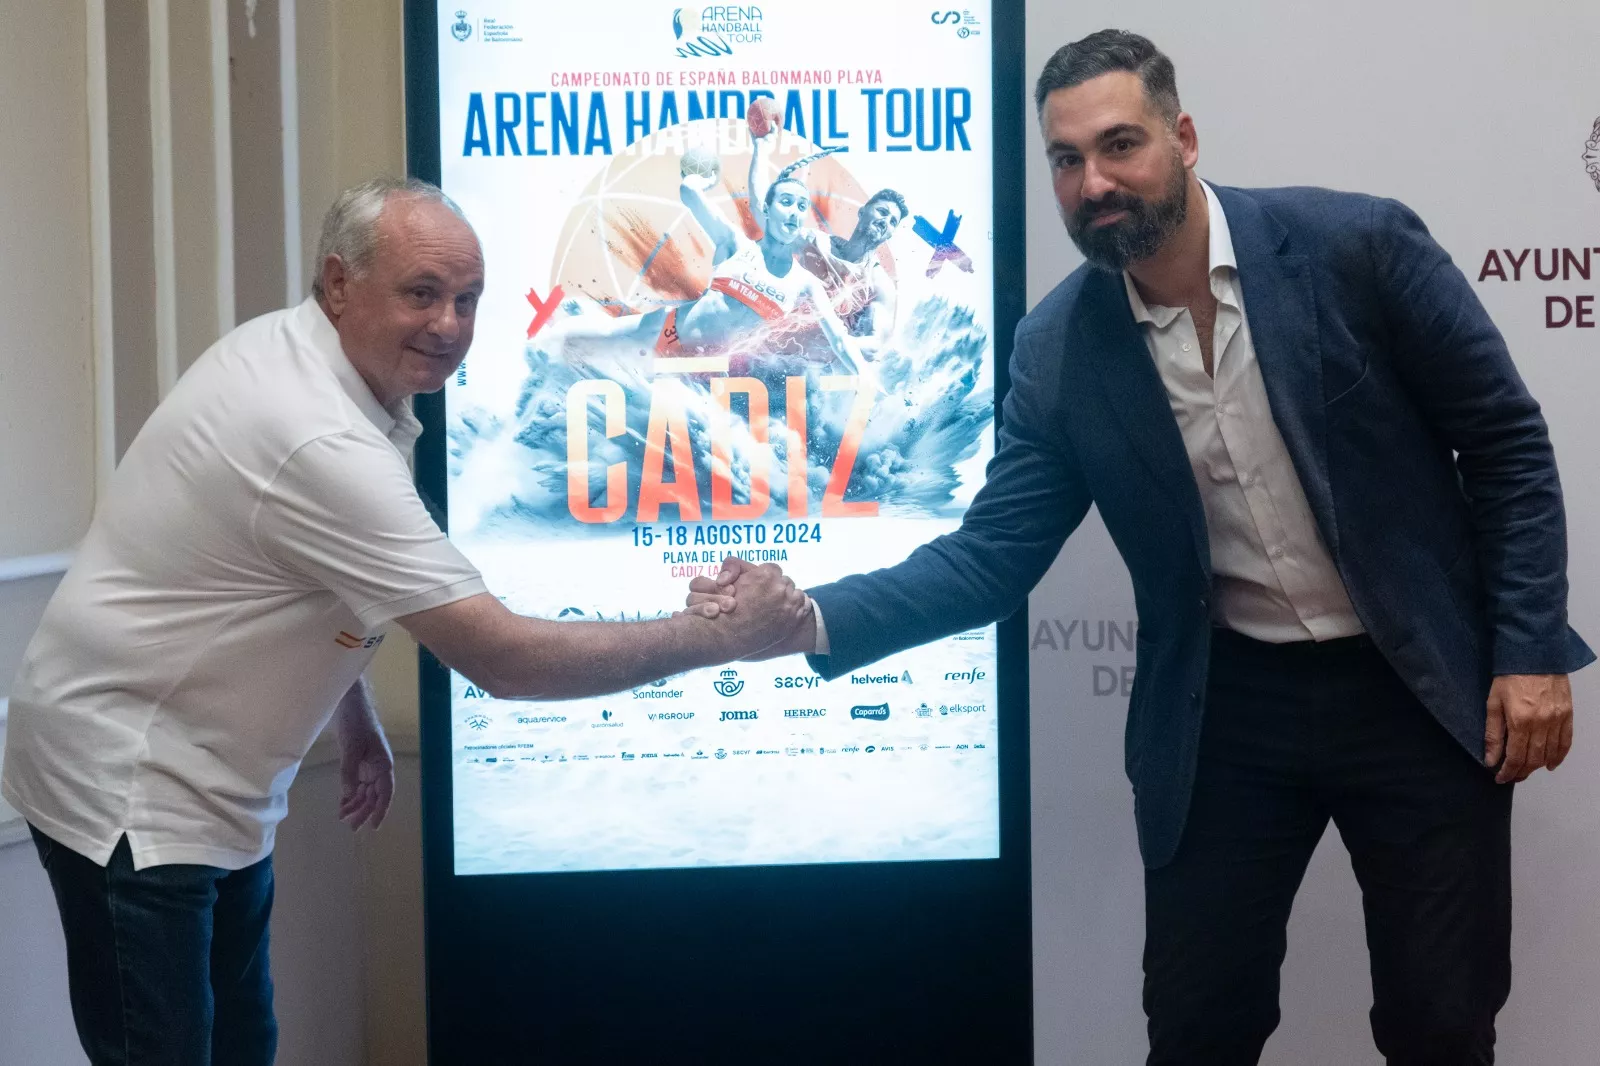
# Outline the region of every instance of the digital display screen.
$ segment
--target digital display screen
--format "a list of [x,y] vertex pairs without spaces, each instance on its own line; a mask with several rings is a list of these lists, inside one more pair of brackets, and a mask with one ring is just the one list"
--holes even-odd
[[[480,234],[488,273],[472,350],[446,393],[449,532],[511,610],[548,619],[626,620],[662,617],[681,607],[690,577],[716,573],[725,554],[777,564],[803,588],[901,561],[915,547],[957,527],[994,449],[993,111],[988,3],[932,12],[927,4],[830,0],[694,7],[616,0],[593,4],[501,3],[438,14],[441,181]],[[799,656],[686,673],[613,696],[556,703],[498,702],[457,674],[451,692],[454,870],[461,875],[707,866],[996,858],[1000,852],[995,631],[991,626],[904,652],[826,683]]]

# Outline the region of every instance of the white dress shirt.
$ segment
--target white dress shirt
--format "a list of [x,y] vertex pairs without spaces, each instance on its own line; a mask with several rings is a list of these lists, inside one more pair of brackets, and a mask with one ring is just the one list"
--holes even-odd
[[1252,340],[1227,219],[1213,190],[1203,183],[1209,217],[1209,286],[1218,303],[1213,333],[1214,377],[1206,373],[1194,322],[1188,309],[1146,305],[1129,274],[1123,273],[1129,303],[1160,374],[1187,451],[1205,512],[1213,572],[1212,618],[1216,624],[1265,642],[1320,641],[1359,634],[1364,631],[1320,535],[1290,456],[1275,423]]

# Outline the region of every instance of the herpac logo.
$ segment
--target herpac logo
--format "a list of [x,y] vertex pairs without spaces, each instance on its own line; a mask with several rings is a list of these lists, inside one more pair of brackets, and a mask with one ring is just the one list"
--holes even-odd
[[1589,136],[1585,143],[1585,151],[1582,158],[1589,176],[1598,191],[1600,191],[1600,118],[1596,118]]
[[464,42],[472,35],[472,25],[467,20],[467,12],[459,9],[456,13],[457,20],[451,27],[451,34],[459,41]]
[[876,721],[886,721],[890,715],[890,710],[887,702],[876,705],[863,705],[853,706],[851,710],[851,719],[856,719]]
[[727,711],[721,712],[719,720],[723,722],[734,721],[753,721],[758,720],[758,712],[754,710],[746,710],[742,711]]
[[730,668],[722,671],[718,680],[713,683],[714,690],[720,695],[727,698],[732,698],[738,695],[745,687],[745,683],[738,675],[736,671]]
[[764,14],[758,5],[708,5],[698,10],[679,8],[673,10],[672,24],[677,54],[680,58],[699,57],[708,58],[731,55],[736,44],[759,44],[763,38]]

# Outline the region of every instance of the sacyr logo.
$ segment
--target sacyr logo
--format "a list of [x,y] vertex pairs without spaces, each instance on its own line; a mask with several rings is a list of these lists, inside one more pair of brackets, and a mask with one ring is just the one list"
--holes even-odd
[[851,718],[878,721],[883,721],[888,719],[890,715],[890,710],[887,702],[876,705],[863,705],[853,706],[851,710]]
[[774,687],[778,689],[792,689],[799,688],[810,689],[822,684],[822,678],[815,676],[786,676],[774,678]]
[[474,714],[466,718],[466,724],[471,728],[475,730],[482,730],[487,728],[490,723],[489,719],[486,715],[480,714]]
[[758,711],[752,710],[747,710],[743,711],[727,711],[721,712],[719,720],[724,722],[731,721],[753,721],[758,719]]
[[736,670],[730,668],[722,671],[718,680],[713,683],[714,690],[723,697],[730,698],[737,696],[745,686],[745,682],[739,678]]
[[961,681],[972,684],[985,679],[987,675],[985,671],[976,669],[967,671],[947,672],[943,678],[948,681]]

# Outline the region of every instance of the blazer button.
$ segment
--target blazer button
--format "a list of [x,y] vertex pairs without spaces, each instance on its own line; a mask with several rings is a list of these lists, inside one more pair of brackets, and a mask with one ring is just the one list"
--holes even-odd
[[1205,610],[1209,608],[1208,598],[1205,596],[1201,596],[1198,601],[1201,609]]

